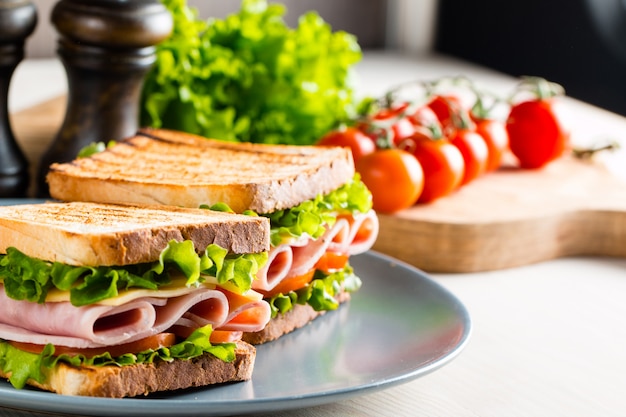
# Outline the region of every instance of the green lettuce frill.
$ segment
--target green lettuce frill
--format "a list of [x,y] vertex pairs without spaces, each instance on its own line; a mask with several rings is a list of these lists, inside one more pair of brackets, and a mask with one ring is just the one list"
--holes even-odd
[[74,266],[56,262],[48,262],[30,257],[12,247],[8,248],[6,255],[0,255],[0,280],[8,296],[14,299],[43,303],[50,289],[54,288],[70,292],[70,301],[75,306],[87,305],[118,296],[120,291],[136,288],[155,290],[171,282],[170,272],[174,269],[178,270],[187,278],[186,286],[200,285],[204,280],[203,275],[215,276],[220,284],[230,282],[242,293],[250,289],[257,272],[265,263],[268,257],[267,253],[233,255],[217,245],[213,244],[208,246],[202,255],[197,254],[191,241],[179,242],[172,240],[161,253],[159,261],[143,264],[124,266],[104,266],[100,267]]
[[176,359],[187,360],[208,353],[226,362],[232,362],[235,358],[235,343],[225,343],[212,345],[209,340],[212,330],[211,326],[207,325],[194,331],[187,339],[170,347],[164,347],[154,350],[150,349],[136,354],[130,353],[113,358],[109,353],[88,357],[81,355],[72,355],[62,354],[55,357],[55,347],[51,344],[46,345],[40,354],[31,353],[19,349],[13,346],[8,342],[0,340],[0,369],[9,376],[9,382],[17,389],[23,388],[29,379],[42,383],[46,380],[47,369],[53,369],[60,361],[74,366],[125,366],[152,363],[156,361],[171,361]]

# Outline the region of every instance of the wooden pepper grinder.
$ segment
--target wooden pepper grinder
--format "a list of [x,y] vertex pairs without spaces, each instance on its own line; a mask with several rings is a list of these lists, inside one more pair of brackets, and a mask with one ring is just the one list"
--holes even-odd
[[173,27],[172,15],[159,0],[61,0],[55,4],[51,16],[52,22],[60,36],[57,51],[66,71],[68,80],[68,102],[64,121],[55,139],[40,161],[37,182],[37,196],[48,197],[49,191],[45,179],[51,162],[67,162],[75,159],[81,149],[94,142],[107,142],[111,140],[119,140],[134,134],[138,130],[139,102],[144,77],[156,59],[155,46],[170,35]]
[[37,25],[37,14],[35,6],[30,1],[20,0],[0,0],[0,198],[10,198],[25,197],[27,193],[29,182],[28,162],[16,141],[10,125],[8,106],[8,93],[11,78],[15,69],[24,56],[24,40],[31,35]]

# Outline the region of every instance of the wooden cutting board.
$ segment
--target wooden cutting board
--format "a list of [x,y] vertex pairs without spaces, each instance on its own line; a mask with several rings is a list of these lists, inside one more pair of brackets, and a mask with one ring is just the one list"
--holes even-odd
[[56,135],[62,123],[65,113],[66,105],[67,101],[65,96],[61,96],[41,103],[28,109],[10,114],[11,127],[15,137],[29,162],[31,185],[29,189],[29,195],[34,195],[35,191],[35,180],[38,167],[39,161]]
[[[561,257],[576,255],[626,256],[626,182],[616,177],[601,165],[564,157],[541,170],[525,171],[510,167],[486,175],[462,188],[455,194],[426,205],[420,205],[393,215],[380,215],[380,234],[374,248],[430,272],[472,272],[509,268]],[[61,124],[65,109],[65,98],[61,97],[11,115],[15,135],[27,154],[34,172],[36,162],[45,150]]]
[[610,172],[602,165],[567,157],[556,161],[540,170],[522,170],[512,167],[488,174],[463,187],[453,195],[426,205],[419,205],[395,215],[380,215],[381,229],[375,249],[387,253],[427,271],[438,272],[471,272],[493,270],[525,265],[556,258],[575,255],[626,256],[626,182]]

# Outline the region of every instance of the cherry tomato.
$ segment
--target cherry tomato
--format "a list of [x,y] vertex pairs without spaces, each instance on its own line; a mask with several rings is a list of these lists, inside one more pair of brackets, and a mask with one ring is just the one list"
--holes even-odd
[[402,102],[391,105],[391,107],[382,107],[373,117],[374,119],[379,120],[384,120],[388,119],[397,118],[403,116],[408,107],[409,107],[410,103],[406,102]]
[[459,129],[454,131],[453,135],[449,139],[451,143],[459,149],[463,157],[465,169],[461,185],[467,184],[481,175],[486,171],[488,159],[488,148],[483,138],[477,133],[471,130],[465,129]]
[[475,121],[475,131],[483,137],[488,149],[488,158],[486,171],[490,172],[498,169],[501,165],[504,153],[508,150],[509,145],[509,141],[505,123],[494,119],[479,119]]
[[569,139],[569,133],[564,126],[559,115],[558,105],[554,98],[544,98],[522,102],[512,106],[506,124],[511,152],[517,157],[521,168],[530,169],[541,168],[551,161],[561,156],[568,145]]
[[392,141],[395,145],[400,141],[411,136],[415,133],[415,126],[407,117],[403,117],[396,120],[391,127],[392,137]]
[[372,139],[361,131],[353,127],[347,127],[347,128],[331,131],[321,138],[317,143],[317,145],[324,146],[336,146],[349,147],[352,152],[353,158],[355,162],[364,155],[374,152],[376,150],[376,146]]
[[443,134],[443,127],[434,111],[428,106],[419,106],[413,113],[407,116],[416,129],[426,130],[430,136],[436,139],[440,138]]
[[463,107],[461,100],[457,97],[452,95],[436,95],[431,100],[427,106],[435,113],[443,128],[444,132],[454,128],[458,123],[457,121],[462,118],[469,118],[469,111]]
[[409,118],[404,115],[404,111],[409,104],[404,104],[390,109],[382,109],[377,113],[368,121],[360,124],[359,128],[371,138],[376,143],[382,142],[391,145],[396,144],[403,139],[411,136],[415,131],[415,127]]
[[416,134],[411,138],[404,141],[401,146],[411,152],[417,159],[422,167],[424,174],[424,187],[417,203],[427,203],[449,194],[458,188],[463,178],[465,169],[463,156],[457,147],[452,144],[445,138],[437,139],[433,139],[427,136]]
[[421,193],[424,185],[424,173],[417,159],[409,153],[400,149],[383,149],[367,155],[360,159],[356,165],[356,169],[360,174],[362,180],[372,193],[374,209],[382,213],[392,213],[409,207],[415,204]]

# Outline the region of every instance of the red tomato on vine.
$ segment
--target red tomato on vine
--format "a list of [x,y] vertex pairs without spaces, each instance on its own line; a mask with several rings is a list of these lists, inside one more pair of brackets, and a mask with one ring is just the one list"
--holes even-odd
[[384,148],[393,146],[403,139],[412,135],[415,131],[415,127],[405,114],[405,110],[409,107],[409,103],[403,103],[390,108],[382,108],[367,120],[363,121],[359,124],[359,129],[372,138],[373,141]]
[[382,149],[360,158],[356,165],[356,169],[359,173],[363,182],[372,193],[374,209],[382,213],[392,213],[409,207],[415,204],[424,187],[424,173],[420,164],[414,156],[402,149]]
[[411,113],[406,116],[413,124],[417,128],[424,128],[428,130],[432,136],[437,138],[441,137],[442,133],[442,126],[437,115],[432,109],[432,108],[426,105],[422,105],[417,108]]
[[317,145],[324,146],[337,146],[348,147],[350,148],[355,162],[363,156],[373,152],[376,150],[375,144],[371,138],[356,128],[350,127],[335,130],[328,133],[317,142]]
[[499,120],[491,119],[483,119],[474,121],[476,126],[475,130],[484,140],[488,149],[488,154],[486,170],[488,172],[497,170],[500,166],[504,155],[509,147],[509,139],[505,123]]
[[521,86],[530,90],[535,94],[535,98],[517,103],[512,105],[506,124],[511,152],[517,157],[521,168],[533,169],[540,168],[562,155],[569,145],[569,131],[564,125],[559,108],[558,98],[562,93],[560,86],[539,78],[529,78]]
[[412,137],[402,142],[400,146],[413,154],[419,162],[422,168],[424,175],[424,187],[417,203],[427,203],[450,194],[457,189],[460,185],[464,175],[465,167],[463,157],[459,149],[452,144],[445,138],[435,139],[429,137],[425,135],[417,134]]
[[464,108],[460,98],[453,95],[435,95],[428,104],[428,106],[436,115],[444,131],[445,132],[456,127],[459,123],[459,118],[465,117],[469,118],[469,112]]
[[461,185],[467,184],[485,173],[488,161],[488,148],[482,136],[471,130],[462,128],[455,130],[449,139],[451,143],[459,149],[463,157],[465,168]]

